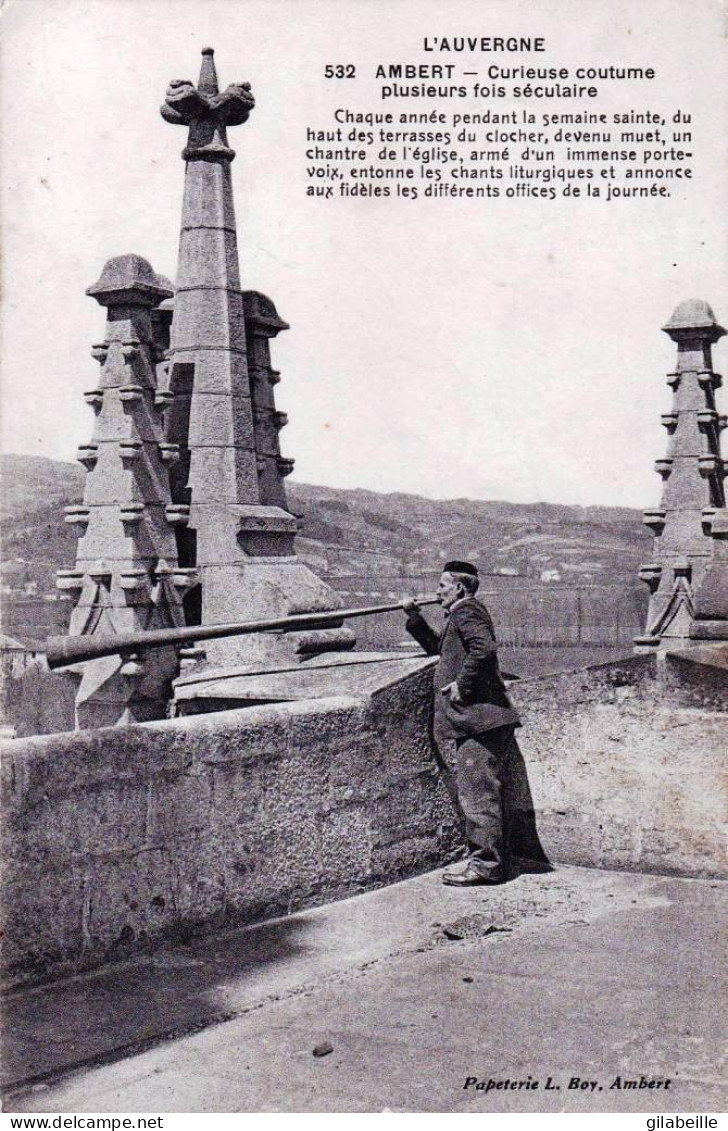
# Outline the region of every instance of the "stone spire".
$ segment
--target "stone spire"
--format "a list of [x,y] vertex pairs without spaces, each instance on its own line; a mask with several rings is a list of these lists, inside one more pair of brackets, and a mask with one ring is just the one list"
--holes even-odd
[[[234,151],[228,146],[227,127],[244,123],[255,105],[249,84],[233,84],[220,93],[211,48],[205,48],[198,87],[185,80],[171,83],[161,112],[166,121],[188,127],[188,142],[182,154],[186,167],[178,271],[171,336],[169,387],[172,401],[167,420],[167,440],[180,446],[181,458],[171,480],[173,499],[180,513],[179,550],[182,563],[199,568],[203,624],[340,608],[340,598],[295,558],[294,541],[298,522],[286,509],[283,479],[293,464],[281,456],[277,438],[286,416],[276,411],[272,389],[279,376],[271,366],[268,339],[287,327],[265,295],[241,291],[231,173]],[[217,663],[270,663],[305,651],[353,646],[354,636],[343,628],[295,638],[252,636],[210,643],[207,657]]]
[[[667,455],[654,465],[664,482],[660,506],[646,511],[644,521],[656,533],[653,562],[640,568],[640,576],[649,586],[651,594],[645,635],[635,640],[640,649],[652,649],[663,644],[674,647],[705,634],[700,621],[721,620],[728,626],[728,565],[725,484],[726,466],[720,451],[720,434],[727,420],[717,412],[715,394],[723,379],[712,370],[712,345],[726,332],[717,322],[710,306],[699,299],[681,302],[663,329],[678,346],[676,370],[667,377],[674,394],[671,410],[661,417],[669,437]],[[715,607],[722,576],[722,613]]]
[[189,127],[188,141],[182,155],[186,163],[185,182],[173,327],[173,359],[170,388],[176,399],[169,417],[168,436],[185,449],[179,475],[172,478],[177,503],[195,501],[195,506],[259,502],[251,399],[246,357],[243,299],[240,285],[231,168],[235,153],[227,144],[227,126],[245,123],[255,103],[248,84],[231,86],[219,94],[212,49],[204,49],[198,88],[183,80],[171,83],[161,112],[166,121]]
[[[98,385],[84,395],[96,415],[92,441],[79,449],[78,459],[87,469],[83,505],[66,507],[66,519],[80,534],[75,570],[59,570],[56,585],[78,597],[70,624],[70,635],[114,633],[184,625],[181,594],[191,582],[190,570],[179,569],[167,469],[179,455],[175,446],[165,441],[155,376],[157,354],[152,338],[151,311],[172,294],[171,286],[140,256],[127,255],[108,260],[98,282],[86,291],[108,310],[105,338],[91,350],[101,367]],[[77,727],[97,727],[164,717],[178,660],[172,648],[143,656],[105,657],[69,670],[80,680],[76,698]]]

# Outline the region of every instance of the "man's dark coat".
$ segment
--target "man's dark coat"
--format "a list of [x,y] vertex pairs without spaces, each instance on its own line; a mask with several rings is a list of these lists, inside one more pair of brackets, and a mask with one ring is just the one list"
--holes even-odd
[[[498,667],[497,648],[493,623],[486,607],[475,598],[466,598],[453,606],[439,637],[418,611],[407,618],[407,630],[430,656],[439,653],[439,661],[434,674],[435,698],[435,734],[437,738],[450,739],[476,735],[506,725],[520,725],[519,717],[511,705]],[[449,693],[442,693],[441,688],[454,681],[458,683],[462,704],[451,703]]]

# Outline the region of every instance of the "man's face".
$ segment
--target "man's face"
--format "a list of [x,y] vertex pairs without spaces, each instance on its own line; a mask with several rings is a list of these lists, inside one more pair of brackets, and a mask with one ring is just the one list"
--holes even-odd
[[448,572],[443,572],[438,585],[437,593],[437,597],[440,603],[445,609],[449,609],[453,603],[463,596],[463,592],[462,585],[454,579],[452,575]]

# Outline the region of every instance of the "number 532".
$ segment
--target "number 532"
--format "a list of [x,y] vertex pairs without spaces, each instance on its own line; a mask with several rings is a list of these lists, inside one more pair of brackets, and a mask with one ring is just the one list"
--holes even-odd
[[325,77],[341,79],[348,78],[355,78],[356,69],[354,64],[325,64]]

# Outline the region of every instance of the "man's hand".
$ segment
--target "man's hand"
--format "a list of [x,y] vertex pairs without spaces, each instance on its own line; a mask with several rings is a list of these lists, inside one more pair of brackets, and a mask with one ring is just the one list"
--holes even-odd
[[408,616],[420,613],[420,608],[415,598],[407,598],[402,603],[403,609]]
[[456,704],[461,704],[462,700],[457,682],[453,681],[440,689],[443,694],[449,694],[451,703]]

